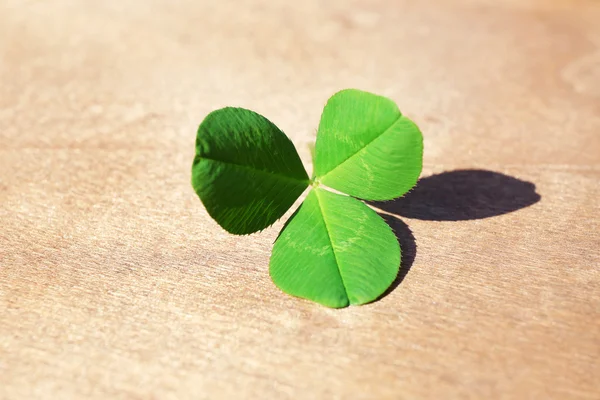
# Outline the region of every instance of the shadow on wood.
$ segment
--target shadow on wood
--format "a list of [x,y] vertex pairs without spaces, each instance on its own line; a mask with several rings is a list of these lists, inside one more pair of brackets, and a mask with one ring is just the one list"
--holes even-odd
[[423,220],[444,221],[457,221],[479,219],[501,215],[527,207],[539,201],[541,197],[535,190],[535,184],[499,173],[485,170],[457,170],[433,175],[419,180],[415,188],[403,197],[387,202],[367,202],[371,205],[394,215],[380,213],[396,235],[402,251],[401,265],[397,277],[390,287],[375,301],[382,299],[398,287],[409,272],[416,256],[417,245],[410,228],[397,217],[401,216]]
[[380,215],[392,229],[396,236],[400,245],[401,251],[401,265],[397,277],[387,290],[374,301],[377,301],[385,297],[400,285],[410,270],[414,261],[416,254],[416,242],[411,230],[406,224],[397,217],[387,214],[380,213]]
[[370,204],[384,211],[400,216],[424,220],[449,221],[457,221],[479,219],[501,215],[527,207],[539,201],[541,197],[535,190],[535,184],[500,173],[484,170],[457,170],[441,173],[420,179],[414,189],[402,197],[388,202],[370,202]]

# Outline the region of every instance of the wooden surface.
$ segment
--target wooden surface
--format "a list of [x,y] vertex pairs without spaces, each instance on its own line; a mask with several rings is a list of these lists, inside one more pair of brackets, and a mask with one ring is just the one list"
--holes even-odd
[[[599,399],[600,393],[600,3],[596,1],[313,1],[169,1],[0,0],[0,399],[198,399],[202,398],[411,399]],[[421,126],[425,136],[424,180],[408,198],[382,205],[405,250],[400,283],[380,301],[366,306],[332,310],[282,294],[268,279],[270,247],[282,223],[260,234],[242,237],[229,236],[210,219],[189,185],[196,126],[209,111],[227,105],[245,106],[268,116],[292,138],[306,164],[322,107],[333,91],[350,86],[390,96]]]

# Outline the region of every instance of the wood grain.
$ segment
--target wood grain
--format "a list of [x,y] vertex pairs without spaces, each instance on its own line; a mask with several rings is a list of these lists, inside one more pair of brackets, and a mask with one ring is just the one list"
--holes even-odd
[[[0,0],[0,399],[365,398],[496,399],[599,399],[600,391],[600,3],[592,0],[513,1],[465,0],[430,2],[392,1],[167,1]],[[406,250],[401,281],[387,296],[370,305],[333,310],[281,294],[267,276],[270,250],[282,222],[260,234],[244,237],[229,236],[208,217],[189,183],[196,126],[209,111],[227,105],[245,106],[267,116],[292,138],[306,164],[322,107],[330,94],[348,86],[388,95],[422,128],[425,136],[424,177],[432,176],[404,200],[382,206]],[[473,193],[472,207],[460,206]]]

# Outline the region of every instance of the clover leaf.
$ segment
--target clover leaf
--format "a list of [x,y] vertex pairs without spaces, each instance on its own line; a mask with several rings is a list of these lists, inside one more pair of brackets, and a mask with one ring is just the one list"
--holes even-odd
[[400,247],[392,230],[376,212],[360,201],[348,196],[336,194],[321,188],[315,188],[310,192],[298,211],[291,219],[275,243],[270,262],[270,271],[273,282],[287,293],[312,300],[330,307],[343,307],[349,304],[362,304],[373,300],[386,290],[397,276],[400,259]]
[[317,179],[323,184],[352,196],[367,200],[388,200],[401,196],[415,185],[422,168],[423,141],[421,133],[414,123],[402,115],[394,102],[387,98],[355,90],[349,89],[339,92],[330,98],[324,109],[319,126],[315,149],[315,171]]
[[192,184],[210,215],[227,231],[234,234],[249,234],[266,228],[282,216],[309,185],[309,179],[293,144],[275,125],[261,115],[245,109],[228,107],[210,113],[199,126],[196,142],[196,151],[192,171]]
[[402,195],[414,186],[422,169],[423,141],[421,133],[414,123],[402,115],[394,102],[384,97],[349,88],[333,95],[326,104],[320,121],[314,152],[314,174],[310,180],[291,141],[272,122],[249,110],[228,107],[210,113],[199,126],[192,172],[192,185],[211,216],[226,230],[235,234],[247,234],[264,229],[281,217],[309,185],[313,186],[305,200],[286,223],[275,242],[270,261],[270,274],[273,281],[284,292],[335,308],[368,303],[376,299],[392,284],[399,270],[401,249],[391,229],[376,212],[359,200],[389,200]]

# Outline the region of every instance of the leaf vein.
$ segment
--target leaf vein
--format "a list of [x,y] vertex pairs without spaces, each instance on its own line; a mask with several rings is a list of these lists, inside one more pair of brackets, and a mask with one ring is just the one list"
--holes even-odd
[[344,280],[337,257],[336,251],[333,243],[328,225],[326,219],[323,209],[321,205],[321,201],[319,195],[318,189],[315,189],[315,193],[320,212],[322,217],[329,242],[331,246],[334,257],[335,262],[338,272],[340,276],[346,297],[349,301],[349,298]]
[[196,156],[200,160],[205,160],[217,163],[220,163],[240,168],[252,170],[252,171],[270,175],[277,178],[281,179],[290,180],[298,182],[308,182],[308,179],[299,179],[291,176],[279,174],[271,171],[255,168],[251,166],[229,162],[227,161],[219,160],[203,156]]
[[345,163],[352,158],[365,149],[376,140],[378,139],[388,132],[403,116],[401,113],[392,124],[382,132],[376,136],[363,146],[352,154],[347,157],[333,168],[329,171],[320,177],[318,178],[322,179]]

